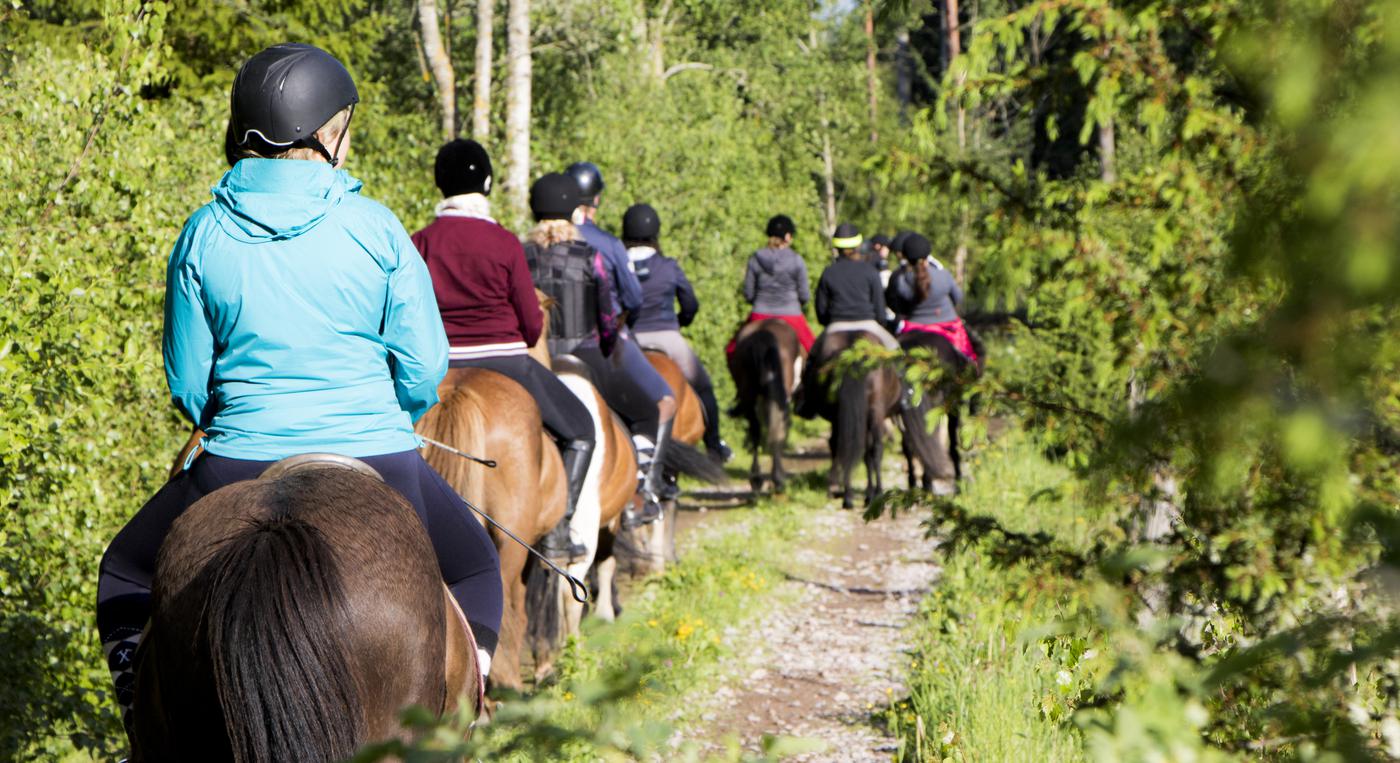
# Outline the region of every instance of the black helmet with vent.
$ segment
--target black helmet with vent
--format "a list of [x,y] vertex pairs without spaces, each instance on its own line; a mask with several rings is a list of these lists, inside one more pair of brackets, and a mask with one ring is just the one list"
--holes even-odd
[[228,139],[231,146],[251,148],[265,154],[304,146],[316,150],[333,166],[337,163],[333,154],[315,136],[316,131],[343,109],[359,102],[358,91],[350,74],[334,56],[310,44],[285,43],[267,48],[251,57],[240,69],[234,81],[231,96],[231,114]]

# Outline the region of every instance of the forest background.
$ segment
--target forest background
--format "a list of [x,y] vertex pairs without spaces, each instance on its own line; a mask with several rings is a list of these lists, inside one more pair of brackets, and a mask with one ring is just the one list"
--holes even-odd
[[[1064,616],[1026,643],[1073,662],[1073,683],[1042,711],[1048,722],[1074,723],[1103,758],[1400,756],[1393,570],[1400,440],[1400,345],[1395,336],[1397,181],[1400,177],[1400,12],[1392,0],[963,0],[820,3],[809,0],[513,0],[493,16],[490,67],[475,65],[478,3],[351,0],[12,0],[0,14],[0,280],[0,540],[0,759],[114,752],[120,729],[90,621],[97,563],[107,539],[159,484],[184,430],[167,401],[159,354],[164,262],[181,224],[221,174],[228,87],[239,62],[265,45],[289,39],[318,43],[344,60],[361,86],[350,170],[412,230],[428,222],[437,198],[429,167],[446,131],[476,132],[498,158],[500,219],[523,231],[519,181],[585,158],[601,165],[608,182],[601,218],[615,230],[626,205],[646,200],[663,216],[663,248],[687,267],[704,307],[690,335],[728,396],[721,348],[744,312],[736,287],[768,215],[783,211],[798,220],[797,247],[819,273],[835,221],[851,219],[868,232],[922,230],[973,296],[969,317],[995,338],[992,373],[977,387],[986,411],[1015,418],[1043,450],[1098,488],[1084,511],[1113,520],[1089,550],[1068,548],[1052,535],[1013,532],[948,500],[897,492],[886,505],[926,509],[949,544],[1086,584],[1063,596]],[[496,86],[478,106],[466,76],[489,68]],[[527,49],[532,70],[523,124],[519,67]],[[458,76],[445,126],[443,59]],[[439,49],[422,21],[439,22]],[[937,373],[914,362],[911,377]]]

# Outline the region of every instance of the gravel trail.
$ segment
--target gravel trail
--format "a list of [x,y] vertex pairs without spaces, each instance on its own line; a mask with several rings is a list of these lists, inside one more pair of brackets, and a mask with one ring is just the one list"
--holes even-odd
[[933,541],[926,539],[917,518],[909,516],[864,523],[858,511],[843,511],[833,502],[811,514],[797,551],[784,567],[785,579],[774,588],[774,609],[756,614],[746,626],[728,629],[724,637],[739,657],[726,668],[724,685],[718,691],[694,698],[686,705],[699,708],[698,721],[676,733],[675,744],[690,740],[711,751],[723,750],[726,739],[737,737],[745,750],[756,751],[765,733],[822,740],[825,750],[790,759],[800,761],[890,761],[896,742],[870,723],[871,713],[904,692],[901,682],[907,664],[905,628],[937,576]]

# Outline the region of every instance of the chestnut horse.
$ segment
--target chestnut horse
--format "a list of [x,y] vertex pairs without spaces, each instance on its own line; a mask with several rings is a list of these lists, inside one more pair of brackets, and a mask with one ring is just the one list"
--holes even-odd
[[133,761],[194,760],[344,760],[365,743],[405,736],[400,710],[415,705],[443,715],[466,699],[479,714],[483,698],[471,631],[442,582],[431,543],[412,507],[367,466],[342,456],[297,456],[270,467],[259,479],[230,484],[200,499],[175,521],[159,552],[152,595],[153,614],[139,653],[131,735]]
[[830,442],[832,465],[828,475],[828,496],[842,494],[842,508],[853,508],[854,500],[851,485],[856,462],[863,453],[867,474],[865,505],[869,506],[883,489],[881,470],[884,444],[884,421],[897,412],[901,388],[899,373],[892,365],[882,364],[870,369],[852,370],[841,374],[829,368],[834,361],[862,340],[880,345],[876,336],[864,331],[825,332],[814,347],[804,393],[813,404],[812,409],[832,423]]
[[[557,447],[544,430],[537,405],[531,395],[515,381],[495,371],[468,367],[450,369],[439,387],[439,402],[414,425],[418,433],[470,454],[494,460],[498,466],[490,468],[428,444],[423,453],[424,458],[456,492],[527,543],[535,544],[564,516],[567,484]],[[528,624],[526,571],[529,552],[494,526],[487,526],[500,558],[504,595],[504,609],[500,637],[490,676],[492,684],[516,690],[523,688],[520,666]]]
[[[456,492],[527,542],[534,543],[559,521],[563,514],[567,488],[561,459],[555,446],[543,429],[536,403],[522,386],[500,373],[483,369],[451,369],[439,386],[439,401],[416,425],[417,432],[467,453],[498,461],[494,470],[428,444],[423,451],[423,457]],[[501,633],[489,676],[492,685],[521,690],[520,662],[528,623],[526,565],[527,551],[495,527],[486,526],[500,557],[504,599]],[[171,467],[170,477],[179,473],[198,449],[205,434],[195,428]],[[578,511],[588,512],[582,499]],[[513,411],[511,417],[497,414],[502,411]]]
[[[747,442],[753,454],[750,472],[750,485],[755,494],[762,491],[765,480],[771,481],[774,493],[780,495],[785,491],[786,477],[782,464],[782,454],[786,445],[791,398],[806,355],[793,327],[778,318],[747,323],[736,336],[734,353],[729,356],[728,366],[735,383],[737,402],[732,412],[747,422]],[[765,447],[771,457],[771,471],[766,477],[761,473],[760,458]]]

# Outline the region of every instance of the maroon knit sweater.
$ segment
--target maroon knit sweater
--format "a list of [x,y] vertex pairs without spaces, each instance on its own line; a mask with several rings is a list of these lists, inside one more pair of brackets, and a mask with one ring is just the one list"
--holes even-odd
[[450,346],[464,347],[520,341],[532,346],[540,336],[543,320],[535,290],[520,241],[504,227],[484,219],[443,215],[411,238],[427,264]]

